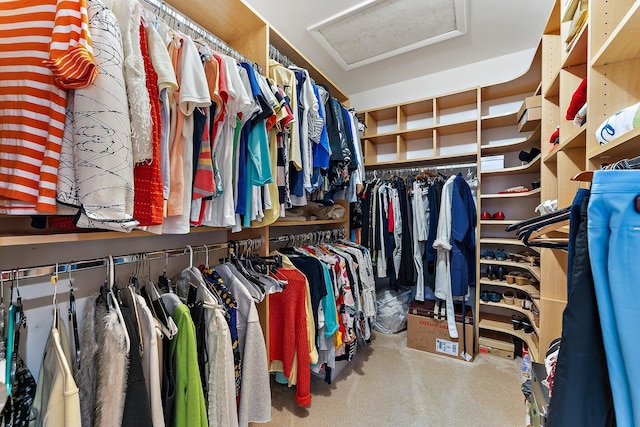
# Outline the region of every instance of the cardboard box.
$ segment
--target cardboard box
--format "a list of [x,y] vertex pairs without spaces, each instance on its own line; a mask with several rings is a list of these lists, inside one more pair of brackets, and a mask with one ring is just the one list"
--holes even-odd
[[481,157],[481,171],[488,171],[499,170],[504,168],[504,155],[495,155],[493,156],[485,156]]
[[518,123],[518,128],[519,132],[524,132],[533,131],[539,123],[542,117],[542,111],[541,107],[533,107],[527,109],[524,113],[520,119]]
[[498,331],[483,330],[482,334],[479,338],[479,352],[487,354],[491,354],[500,357],[512,360],[515,358],[515,347],[511,335],[504,333],[496,332]]
[[446,319],[440,320],[424,315],[414,314],[424,309],[413,302],[409,311],[407,327],[407,347],[465,361],[463,354],[465,348],[463,338],[466,335],[466,350],[469,356],[468,361],[473,361],[474,357],[474,330],[470,307],[467,316],[470,322],[465,325],[465,335],[463,333],[462,317],[461,313],[456,313],[456,326],[458,333],[458,338],[454,339],[450,337]]
[[535,95],[537,96],[526,97],[524,101],[518,112],[517,117],[518,122],[520,122],[526,110],[537,107],[541,107],[542,99],[542,95]]

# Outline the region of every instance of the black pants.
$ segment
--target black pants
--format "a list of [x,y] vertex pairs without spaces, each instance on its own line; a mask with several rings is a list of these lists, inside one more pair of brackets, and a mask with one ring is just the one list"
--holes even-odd
[[615,426],[615,416],[598,310],[588,250],[587,227],[587,208],[589,197],[586,197],[582,204],[572,271],[571,294],[563,314],[562,338],[557,361],[547,424],[548,427],[560,427],[573,426],[590,427]]

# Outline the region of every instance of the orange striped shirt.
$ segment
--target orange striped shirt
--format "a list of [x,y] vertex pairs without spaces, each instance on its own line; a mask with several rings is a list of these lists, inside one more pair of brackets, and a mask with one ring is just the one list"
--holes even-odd
[[0,0],[0,213],[17,214],[55,213],[57,173],[65,121],[67,89],[82,88],[91,84],[97,74],[89,33],[86,0]]

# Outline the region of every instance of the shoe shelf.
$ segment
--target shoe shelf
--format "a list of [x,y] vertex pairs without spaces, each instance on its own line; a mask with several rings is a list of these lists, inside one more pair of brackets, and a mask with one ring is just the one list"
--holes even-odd
[[480,264],[487,264],[500,265],[515,268],[524,269],[528,271],[535,277],[539,283],[541,279],[540,266],[536,266],[526,262],[504,261],[499,261],[494,259],[492,260],[484,259],[480,259]]
[[528,137],[521,138],[507,143],[491,144],[485,144],[481,145],[481,151],[482,155],[499,154],[509,151],[513,151],[521,145],[525,145],[531,142],[539,142],[541,135],[541,129],[539,125]]
[[539,195],[542,189],[538,188],[537,189],[531,190],[527,192],[512,193],[496,194],[481,194],[481,199],[491,199],[510,198],[514,198],[531,197]]
[[482,175],[500,175],[519,174],[523,173],[534,172],[537,167],[539,167],[542,155],[538,155],[528,163],[521,166],[512,167],[494,170],[484,171],[481,172]]
[[530,351],[529,353],[534,361],[538,360],[539,353],[538,351],[539,339],[535,332],[530,333],[526,333],[522,330],[514,330],[512,326],[511,320],[509,317],[486,313],[480,314],[479,329],[484,329],[507,333],[520,339],[526,343]]
[[534,332],[539,336],[539,328],[534,321],[533,314],[530,310],[526,309],[514,304],[509,304],[502,302],[497,303],[495,302],[486,302],[481,300],[479,305],[484,306],[497,307],[499,308],[512,310],[520,313],[526,316],[529,320],[534,329]]
[[640,57],[640,45],[636,42],[640,36],[640,3],[635,2],[629,9],[625,15],[596,53],[591,60],[591,66],[595,67],[612,63],[623,61]]
[[[481,220],[480,223],[482,225],[506,225],[504,226],[515,224],[522,221],[523,220],[515,219],[491,219],[487,220]],[[517,240],[515,239],[499,239],[507,242],[511,240]],[[501,242],[497,242],[495,243],[499,243]]]
[[485,277],[480,279],[480,284],[483,285],[497,286],[502,287],[511,288],[515,290],[520,290],[527,293],[532,299],[540,299],[540,292],[537,286],[540,285],[526,285],[522,286],[515,284],[510,284],[505,281],[495,280],[491,280]]
[[[480,237],[480,244],[483,245],[491,244],[494,245],[510,245],[525,246],[523,241],[518,239],[513,238],[506,238],[484,237]],[[480,225],[493,225],[499,220],[482,220]],[[506,224],[512,221],[504,220],[502,221]],[[513,223],[520,222],[518,221],[513,221]],[[530,248],[534,250],[537,248]],[[489,224],[485,223],[489,222]]]

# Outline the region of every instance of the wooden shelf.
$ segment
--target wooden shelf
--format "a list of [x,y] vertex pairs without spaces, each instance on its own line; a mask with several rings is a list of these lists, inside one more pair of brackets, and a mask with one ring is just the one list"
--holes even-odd
[[558,147],[551,152],[546,154],[543,159],[543,163],[553,163],[557,161],[557,154],[559,151],[563,151],[574,148],[584,148],[586,144],[586,130],[588,126],[584,125],[580,127],[576,127],[575,131],[567,139],[563,139],[561,134],[561,142]]
[[538,188],[527,192],[517,193],[494,194],[481,194],[481,199],[488,199],[509,198],[533,197],[540,194],[541,190],[542,189]]
[[[63,232],[55,232],[47,234],[11,235],[0,236],[0,247],[63,243],[90,241],[96,241],[127,238],[148,237],[157,237],[157,234],[152,233],[141,230],[134,230],[129,233],[125,233],[113,231],[91,231]],[[189,233],[201,233],[222,231],[227,232],[231,228],[215,227],[192,227]]]
[[428,157],[424,158],[408,159],[394,160],[382,162],[378,162],[371,164],[365,164],[366,168],[370,170],[379,169],[383,169],[393,167],[408,167],[432,165],[452,163],[452,164],[456,163],[477,162],[477,152],[471,152],[463,153]]
[[530,310],[526,309],[514,304],[509,304],[501,302],[497,303],[493,302],[487,302],[480,300],[480,305],[492,307],[499,307],[499,308],[512,310],[520,313],[526,316],[529,320],[533,327],[536,334],[539,335],[539,327],[535,323],[534,318],[533,320],[533,315]]
[[592,161],[601,161],[604,163],[612,163],[618,160],[635,157],[640,155],[640,127],[633,130],[606,144],[600,146],[588,153],[587,157]]
[[536,286],[532,285],[520,286],[516,284],[510,284],[505,281],[494,280],[490,280],[486,278],[480,278],[480,285],[489,285],[493,286],[506,287],[526,292],[532,299],[540,299],[540,290]]
[[476,131],[477,127],[477,119],[470,120],[466,120],[450,123],[437,125],[436,129],[439,135],[449,135],[459,133],[464,133],[469,132]]
[[530,355],[533,361],[538,361],[538,343],[533,338],[534,333],[527,334],[521,329],[517,331],[513,329],[510,317],[489,314],[483,312],[480,316],[479,328],[482,329],[492,330],[506,333],[519,338],[526,343],[529,348]]
[[521,221],[523,220],[517,220],[509,219],[499,220],[492,219],[488,220],[481,220],[480,223],[482,225],[510,225]]
[[[525,246],[522,240],[511,238],[513,239],[507,238],[500,238],[480,237],[480,244],[508,245]],[[521,220],[508,221],[510,222],[500,221],[506,224],[519,222]],[[485,223],[488,221],[497,221],[495,220],[482,220],[480,225],[488,225]],[[490,223],[489,225],[494,225],[494,223]]]
[[575,66],[580,65],[586,64],[588,60],[587,57],[588,33],[588,23],[586,23],[575,37],[575,41],[563,63],[561,68],[567,68]]
[[544,98],[549,100],[553,98],[557,98],[559,96],[560,84],[560,69],[558,69],[553,78],[549,86],[546,90],[544,94]]
[[382,144],[396,143],[397,137],[397,132],[392,132],[390,133],[380,134],[367,136],[363,136],[363,140],[367,140],[375,145]]
[[618,25],[611,33],[606,41],[593,57],[591,61],[592,66],[595,67],[635,58],[640,57],[640,44],[636,43],[640,36],[640,3],[635,2]]
[[514,112],[510,112],[498,115],[485,116],[481,118],[481,125],[482,129],[489,129],[508,126],[517,126],[517,111],[512,111]]
[[278,220],[268,226],[270,227],[278,227],[301,226],[325,225],[330,224],[338,224],[346,222],[345,218],[340,219],[332,220],[320,220],[298,221],[294,221]]
[[540,266],[533,266],[529,263],[524,262],[504,261],[480,259],[480,264],[485,264],[500,265],[513,268],[524,269],[528,271],[535,277],[539,283],[541,279],[541,275]]
[[503,144],[489,145],[481,145],[481,151],[483,155],[490,154],[503,153],[507,151],[515,151],[516,148],[521,145],[524,145],[530,142],[539,142],[541,135],[541,126],[539,125],[529,136],[516,141]]
[[507,168],[495,170],[486,171],[481,171],[481,175],[502,175],[519,174],[531,172],[536,172],[534,169],[540,166],[541,155],[537,155],[532,161],[525,165]]

